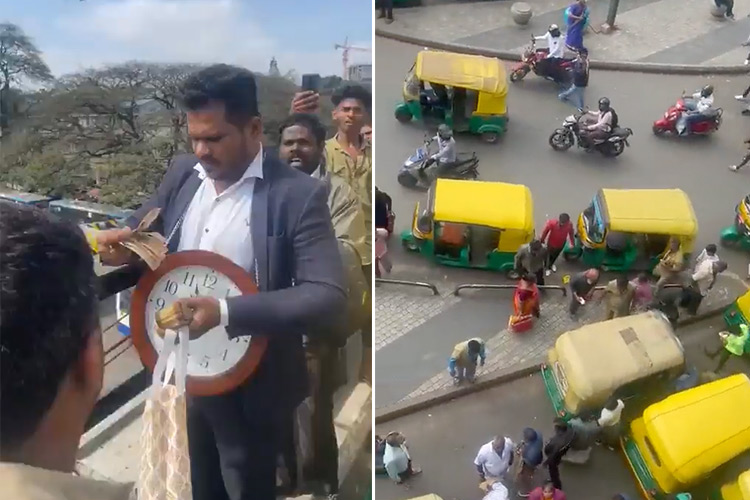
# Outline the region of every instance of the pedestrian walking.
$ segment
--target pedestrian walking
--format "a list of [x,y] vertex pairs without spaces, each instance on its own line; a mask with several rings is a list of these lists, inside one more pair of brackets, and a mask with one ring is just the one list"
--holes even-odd
[[385,23],[390,25],[393,21],[393,0],[380,0],[380,13],[378,17],[380,19],[385,18]]
[[577,51],[585,50],[583,46],[583,33],[588,22],[589,12],[586,4],[586,0],[577,0],[567,8],[565,12],[566,32],[565,43],[568,50]]
[[543,437],[541,433],[534,429],[528,427],[523,430],[523,439],[518,448],[519,461],[518,472],[516,478],[516,482],[518,490],[518,495],[522,497],[528,497],[532,489],[533,478],[537,469],[543,462]]
[[520,277],[526,274],[530,274],[535,276],[537,285],[545,285],[545,268],[547,263],[548,255],[547,247],[539,240],[534,239],[529,243],[521,246],[515,255],[514,260],[514,264],[515,270]]
[[575,316],[581,306],[585,305],[586,301],[590,299],[593,293],[594,289],[598,282],[600,274],[597,269],[592,268],[574,275],[569,284],[571,295],[571,299],[569,307],[569,312],[571,316]]
[[480,480],[480,487],[484,484],[486,488],[496,482],[501,481],[513,463],[515,446],[512,440],[508,437],[496,436],[493,440],[481,446],[474,461]]
[[581,112],[584,107],[584,93],[585,89],[588,85],[589,77],[589,70],[588,53],[587,49],[583,48],[578,51],[577,56],[573,63],[571,70],[572,74],[571,82],[571,86],[557,96],[561,100],[570,102]]
[[714,351],[709,351],[704,348],[705,353],[711,360],[719,356],[719,362],[714,372],[717,373],[721,370],[732,355],[740,357],[744,355],[745,352],[750,351],[750,327],[744,324],[740,324],[740,335],[735,335],[728,332],[722,332],[719,334],[721,342],[719,348]]
[[405,438],[400,432],[391,432],[386,436],[385,443],[386,444],[384,452],[383,461],[386,472],[391,479],[398,484],[403,484],[405,480],[421,473],[421,469],[413,465]]
[[465,380],[474,383],[477,365],[484,366],[486,358],[485,343],[481,338],[474,338],[467,341],[461,342],[455,346],[450,358],[448,368],[450,374],[458,384]]
[[543,463],[547,468],[552,485],[558,490],[562,490],[562,484],[559,472],[559,466],[564,455],[568,452],[575,437],[575,432],[562,418],[556,418],[554,422],[554,435],[544,447],[544,453],[547,457]]
[[601,412],[597,422],[601,430],[601,441],[612,451],[619,440],[620,432],[621,415],[625,405],[621,399],[614,399],[607,402]]
[[[738,164],[730,166],[730,170],[737,172],[744,167],[750,162],[750,138],[743,142],[748,145],[748,149],[742,159]],[[747,59],[750,60],[750,54]]]
[[547,480],[544,485],[533,490],[528,496],[530,500],[566,500],[566,495],[561,489],[557,488],[551,480]]
[[646,311],[653,301],[653,289],[650,280],[650,276],[646,273],[641,273],[633,283],[634,289],[632,308],[634,312],[641,312]]
[[572,248],[575,245],[573,229],[569,214],[565,213],[561,213],[557,219],[551,219],[547,221],[543,229],[540,240],[547,248],[547,258],[545,275],[548,276],[553,272],[558,271],[555,263],[565,246],[567,240]]
[[671,237],[668,246],[667,250],[654,270],[655,275],[659,276],[656,286],[657,291],[662,289],[667,284],[674,284],[679,278],[679,274],[685,267],[684,255],[681,246],[680,240],[676,237]]
[[625,275],[620,275],[615,280],[611,280],[607,285],[602,296],[599,300],[599,302],[606,300],[606,315],[605,319],[608,320],[618,317],[628,316],[630,313],[635,293],[635,286],[629,281]]
[[724,7],[725,9],[725,15],[727,18],[734,19],[733,6],[734,8],[734,0],[714,0],[715,5],[719,8]]

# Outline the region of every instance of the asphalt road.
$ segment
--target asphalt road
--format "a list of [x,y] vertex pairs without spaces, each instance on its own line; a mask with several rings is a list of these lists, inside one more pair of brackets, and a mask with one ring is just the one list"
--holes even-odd
[[[431,493],[437,494],[445,500],[481,499],[476,472],[472,464],[479,447],[497,434],[503,434],[519,440],[524,427],[531,426],[541,431],[546,439],[550,436],[553,413],[540,376],[532,376],[468,396],[377,426],[376,433],[383,436],[392,430],[398,430],[406,435],[414,462],[423,469],[423,474],[413,479],[407,489],[380,475],[375,480],[375,492],[377,500],[404,500]],[[622,454],[598,447],[593,450],[589,463],[582,465],[562,464],[561,472],[564,489],[570,499],[606,500],[616,493],[627,493],[632,499],[640,498],[633,478]],[[695,364],[700,371],[711,370],[716,366],[702,352],[705,346],[714,348],[717,333],[723,326],[720,317],[684,328],[681,337],[689,363]],[[733,359],[728,362],[722,375],[741,371],[750,374],[750,364],[745,360]],[[541,482],[546,474],[539,471],[536,481]]]
[[[534,196],[536,222],[539,229],[546,219],[565,211],[575,217],[585,208],[599,188],[644,188],[648,187],[683,188],[691,198],[700,223],[699,247],[718,240],[719,230],[732,223],[735,205],[750,189],[750,170],[733,173],[727,169],[728,165],[737,162],[743,153],[743,142],[750,134],[750,118],[740,115],[741,108],[733,97],[747,87],[747,77],[711,77],[652,75],[616,72],[592,71],[586,98],[587,105],[594,107],[599,97],[607,95],[618,113],[621,125],[632,128],[635,135],[630,139],[631,146],[617,159],[609,160],[596,153],[588,154],[574,148],[564,153],[556,153],[548,145],[548,136],[574,108],[557,100],[555,85],[530,74],[525,81],[511,86],[508,97],[510,121],[508,134],[497,145],[486,145],[473,136],[461,135],[457,137],[459,151],[476,151],[480,158],[480,179],[524,184],[530,187]],[[409,228],[415,201],[424,201],[424,194],[402,188],[396,181],[397,170],[421,143],[426,130],[418,124],[403,125],[394,120],[393,109],[400,100],[403,78],[413,63],[419,47],[378,38],[376,42],[376,82],[377,108],[375,114],[376,185],[393,197],[397,230]],[[716,103],[725,110],[722,129],[712,137],[677,140],[653,137],[650,125],[686,90],[691,91],[711,82],[716,88]],[[743,276],[747,273],[748,255],[737,252],[722,251],[721,257],[728,261],[731,270]],[[393,257],[398,261],[400,251],[392,245]]]

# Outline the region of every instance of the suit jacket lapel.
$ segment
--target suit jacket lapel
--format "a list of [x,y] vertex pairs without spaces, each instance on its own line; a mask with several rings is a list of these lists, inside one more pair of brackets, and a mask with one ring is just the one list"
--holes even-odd
[[272,169],[269,163],[268,158],[264,151],[263,166],[263,178],[255,180],[252,203],[251,224],[252,243],[253,247],[255,263],[255,268],[254,277],[260,290],[266,290],[270,287],[268,272],[268,194],[272,180]]
[[165,235],[168,239],[168,248],[169,252],[176,252],[180,241],[180,229],[187,209],[202,181],[197,171],[194,171],[179,190],[171,207],[170,213],[165,218]]

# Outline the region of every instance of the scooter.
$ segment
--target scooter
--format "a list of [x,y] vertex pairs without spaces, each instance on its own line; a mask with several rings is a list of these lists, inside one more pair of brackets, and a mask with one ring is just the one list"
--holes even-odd
[[[546,73],[543,69],[544,65],[537,64],[546,58],[549,53],[549,48],[536,49],[536,41],[532,34],[531,43],[524,51],[522,55],[521,62],[513,66],[510,75],[510,81],[514,83],[518,82],[524,79],[527,74],[532,71],[538,76],[557,83],[567,83],[559,78],[556,78]],[[566,79],[573,62],[574,58],[562,58],[558,68],[558,75],[564,75]]]
[[[696,102],[694,98],[683,95],[679,100],[664,113],[664,116],[653,123],[652,130],[655,135],[660,136],[668,133],[678,136],[677,125],[683,113],[695,109]],[[700,120],[694,121],[690,123],[684,137],[694,135],[709,135],[719,130],[722,120],[723,108],[712,108],[704,113]]]
[[428,189],[437,178],[463,179],[476,180],[479,176],[477,168],[479,160],[475,152],[469,153],[458,153],[456,162],[446,167],[435,163],[428,167],[424,166],[430,157],[429,152],[430,142],[425,142],[416,152],[405,161],[398,174],[397,179],[402,186],[409,188]]
[[548,141],[550,146],[556,151],[566,151],[575,144],[586,150],[596,150],[606,157],[616,157],[623,153],[626,146],[629,146],[628,137],[634,134],[632,129],[618,127],[611,131],[607,138],[595,140],[590,144],[588,139],[582,139],[580,132],[580,120],[583,114],[574,114],[565,118],[562,128],[556,129],[551,135]]

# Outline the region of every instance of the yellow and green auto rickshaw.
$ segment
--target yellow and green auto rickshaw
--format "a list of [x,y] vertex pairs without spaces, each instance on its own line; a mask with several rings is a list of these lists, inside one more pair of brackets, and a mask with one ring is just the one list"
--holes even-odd
[[739,202],[735,209],[735,219],[733,225],[722,230],[720,234],[720,241],[722,246],[729,247],[740,248],[744,250],[750,250],[750,193]]
[[741,473],[735,481],[731,481],[723,485],[720,490],[720,496],[721,500],[750,500],[750,468]]
[[621,440],[621,444],[644,498],[648,500],[667,500],[681,494],[690,494],[693,499],[721,499],[721,487],[750,466],[750,401],[750,378],[744,374],[737,374],[708,383],[672,395],[646,408],[642,416],[632,421],[628,430]]
[[[748,290],[724,311],[724,319],[726,324],[734,334],[740,333],[739,325],[745,325],[750,327],[750,290]],[[744,353],[746,357],[750,357],[750,339],[745,345]]]
[[403,232],[401,236],[403,245],[409,250],[418,251],[426,257],[446,266],[484,269],[505,272],[514,276],[514,256],[520,246],[531,241],[534,236],[533,202],[530,190],[527,186],[497,182],[456,180],[439,178],[429,191],[426,206],[421,211],[419,202],[415,207],[411,229]]
[[542,376],[547,393],[558,416],[566,420],[576,417],[587,418],[598,415],[608,400],[614,398],[628,400],[626,407],[631,412],[642,410],[645,405],[657,400],[671,392],[671,382],[683,373],[685,361],[684,350],[670,323],[660,312],[651,311],[591,324],[564,333],[557,338],[553,348],[549,350],[547,362],[542,365]]
[[488,143],[496,143],[507,128],[507,100],[508,87],[504,65],[499,59],[440,51],[424,50],[418,53],[416,60],[406,77],[403,88],[403,101],[395,108],[395,117],[401,124],[416,120],[431,124],[445,123],[456,132],[468,132],[479,135]]
[[571,248],[567,242],[563,255],[565,259],[571,261],[580,259],[587,267],[599,267],[607,271],[621,272],[631,270],[652,271],[668,248],[670,237],[679,238],[682,250],[687,259],[693,248],[698,230],[698,224],[692,204],[686,193],[679,189],[600,189],[590,204],[578,217],[575,245]]

